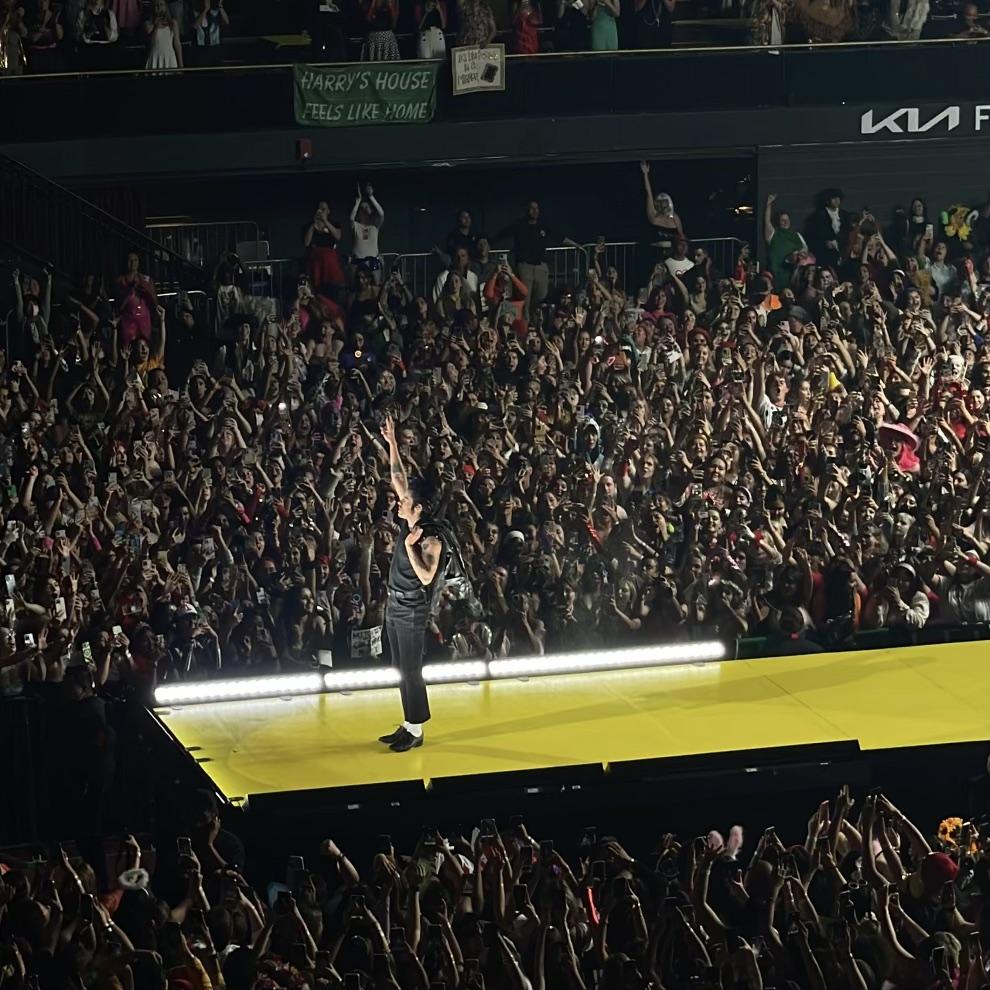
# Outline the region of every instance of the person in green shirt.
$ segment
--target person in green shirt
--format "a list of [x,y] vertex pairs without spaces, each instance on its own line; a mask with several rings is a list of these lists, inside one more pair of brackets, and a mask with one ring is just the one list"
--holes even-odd
[[589,0],[588,7],[588,16],[590,20],[590,50],[595,51],[614,51],[618,49],[617,19],[619,15],[619,0]]
[[775,291],[779,291],[789,285],[795,267],[801,256],[808,254],[808,247],[802,235],[792,225],[790,215],[785,211],[779,212],[775,224],[773,218],[773,205],[777,196],[771,192],[767,197],[764,214],[764,234],[768,257],[768,266],[773,275]]

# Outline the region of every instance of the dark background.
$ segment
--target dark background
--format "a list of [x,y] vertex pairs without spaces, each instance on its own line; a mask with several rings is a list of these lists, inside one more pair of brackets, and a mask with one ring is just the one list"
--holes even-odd
[[767,192],[778,193],[778,209],[791,209],[799,217],[803,217],[808,191],[838,186],[845,192],[845,208],[856,211],[868,206],[881,222],[888,221],[895,206],[908,207],[915,195],[927,200],[929,219],[946,206],[958,203],[976,207],[990,199],[990,173],[983,167],[990,159],[990,141],[975,139],[969,141],[916,140],[820,146],[813,149],[798,147],[761,148],[759,156],[759,190],[762,203]]
[[[147,216],[187,216],[199,220],[254,220],[270,238],[272,257],[301,256],[301,232],[321,198],[330,202],[335,222],[346,224],[358,180],[373,182],[375,193],[387,213],[379,244],[384,252],[423,251],[443,242],[459,208],[471,211],[475,230],[490,236],[520,215],[523,201],[536,197],[551,231],[587,244],[603,233],[610,241],[637,240],[645,229],[643,186],[637,162],[521,164],[483,167],[419,168],[290,174],[141,184]],[[651,176],[654,192],[669,191],[689,237],[736,237],[756,244],[762,239],[762,206],[769,191],[778,193],[777,209],[788,209],[800,227],[813,208],[816,192],[833,185],[844,189],[847,209],[870,208],[882,223],[890,220],[895,206],[907,207],[915,195],[926,199],[931,215],[954,202],[977,207],[990,197],[990,177],[979,163],[990,161],[990,141],[975,139],[952,141],[924,140],[761,149],[754,156],[711,159],[654,159]]]
[[[378,242],[383,252],[429,251],[434,243],[442,246],[460,208],[471,211],[475,230],[490,236],[522,215],[522,203],[530,197],[540,201],[543,219],[557,239],[567,236],[586,244],[602,233],[610,240],[637,240],[645,229],[645,204],[638,162],[586,165],[527,165],[486,169],[458,168],[407,169],[402,171],[290,175],[282,177],[245,177],[194,182],[151,183],[144,187],[146,216],[189,216],[199,220],[254,220],[269,236],[273,258],[302,255],[301,234],[322,198],[330,202],[334,222],[346,224],[355,196],[355,181],[370,182],[387,216]],[[753,205],[753,161],[744,159],[655,162],[651,176],[655,192],[669,191],[690,237],[734,236],[750,240],[752,235],[752,216],[733,214],[734,207]]]

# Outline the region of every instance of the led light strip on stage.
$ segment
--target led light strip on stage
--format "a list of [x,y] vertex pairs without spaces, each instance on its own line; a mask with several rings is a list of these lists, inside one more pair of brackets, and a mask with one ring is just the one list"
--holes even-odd
[[324,675],[315,672],[301,674],[162,685],[155,689],[155,700],[157,705],[166,705],[293,695],[318,693],[324,689]]
[[[726,658],[726,647],[721,641],[700,641],[691,643],[492,660],[451,661],[423,665],[423,677],[427,684],[466,683],[557,674],[630,669],[717,661]],[[362,670],[346,670],[163,685],[155,689],[155,701],[157,706],[171,706],[216,701],[270,698],[329,692],[343,692],[397,686],[401,681],[401,673],[394,667],[379,667]]]

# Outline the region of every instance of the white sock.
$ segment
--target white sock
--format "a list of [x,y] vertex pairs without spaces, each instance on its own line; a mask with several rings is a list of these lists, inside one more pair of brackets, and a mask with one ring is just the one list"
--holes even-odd
[[402,724],[403,728],[413,736],[418,738],[423,735],[422,725],[417,723],[412,723],[405,721]]

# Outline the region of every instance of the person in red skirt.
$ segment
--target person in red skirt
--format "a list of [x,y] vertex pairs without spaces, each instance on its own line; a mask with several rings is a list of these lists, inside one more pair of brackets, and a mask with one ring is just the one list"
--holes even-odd
[[337,245],[341,237],[341,229],[332,222],[329,205],[322,201],[318,204],[313,220],[305,230],[303,238],[304,245],[307,249],[307,271],[310,276],[314,291],[327,290],[340,290],[347,284]]

